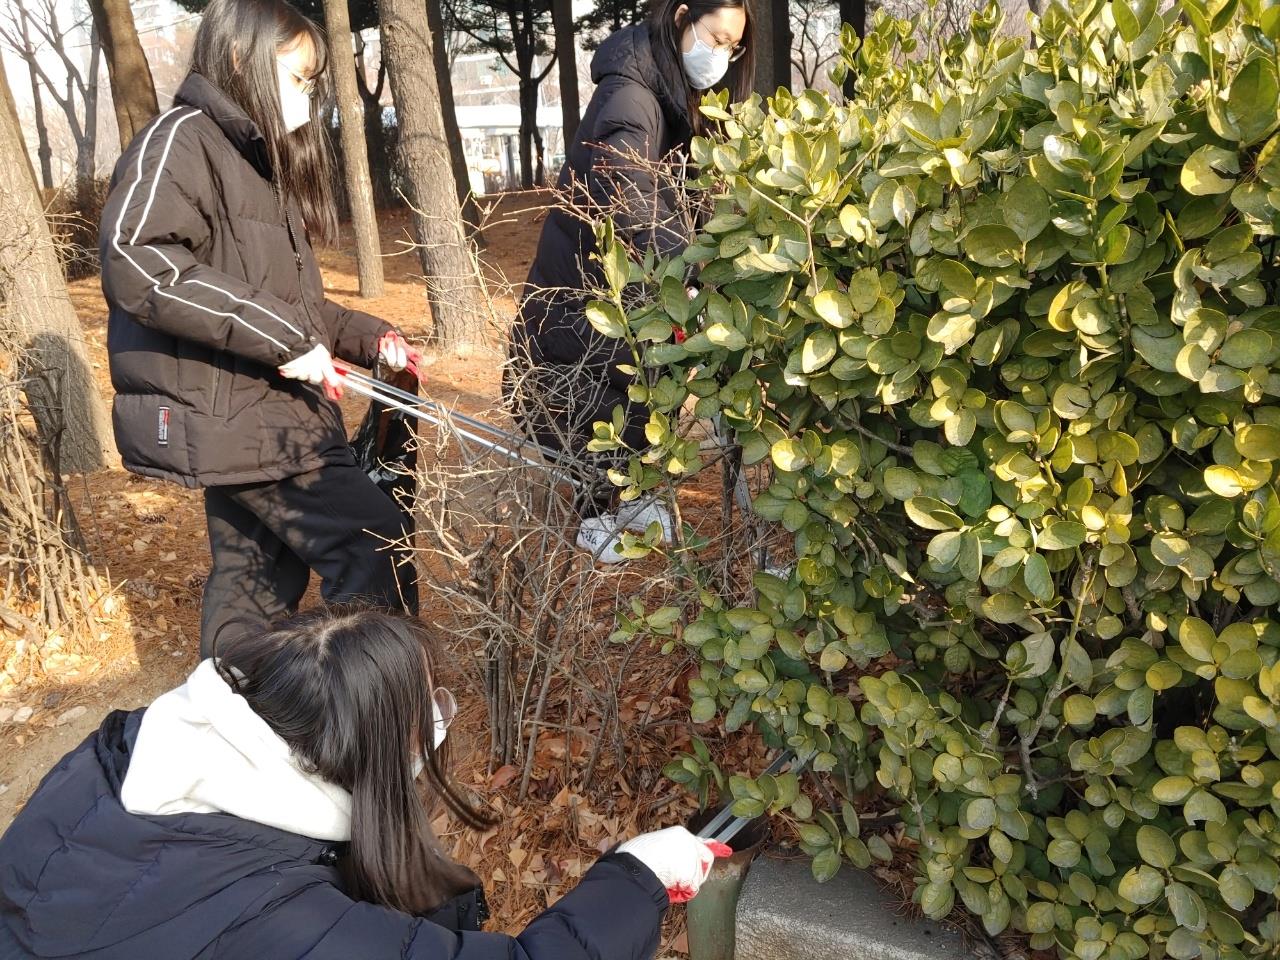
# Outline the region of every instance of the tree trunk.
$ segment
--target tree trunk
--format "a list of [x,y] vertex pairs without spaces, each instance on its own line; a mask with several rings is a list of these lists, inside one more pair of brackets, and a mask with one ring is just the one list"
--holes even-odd
[[366,143],[363,134],[363,102],[357,89],[351,29],[347,0],[324,0],[324,11],[329,50],[329,59],[333,72],[338,110],[346,191],[355,243],[360,297],[368,298],[383,296],[384,278]]
[[378,100],[363,99],[363,118],[365,138],[376,207],[385,208],[398,205],[399,199],[395,192],[391,176],[391,157],[382,115],[384,110]]
[[566,155],[570,146],[576,141],[576,133],[581,117],[574,25],[572,13],[572,0],[552,0],[551,6],[555,37],[555,50],[558,63],[560,92],[563,121],[563,137]]
[[454,180],[450,173],[450,155],[445,135],[434,66],[430,28],[425,4],[418,0],[382,0],[379,4],[383,55],[386,59],[398,121],[398,150],[411,204],[419,257],[426,278],[428,302],[432,313],[434,340],[443,345],[478,341],[483,337],[486,315],[484,294],[466,238]]
[[866,29],[866,0],[839,0],[839,10],[841,22],[848,23],[854,27],[855,31],[860,38],[865,37]]
[[363,105],[363,119],[369,166],[373,185],[375,205],[380,209],[399,204],[391,182],[391,162],[383,120],[381,97],[386,74],[385,58],[380,59],[375,86],[371,90],[368,84],[364,56],[365,44],[361,34],[355,33],[355,58],[357,86]]
[[[839,9],[841,22],[852,25],[859,38],[864,38],[866,34],[866,0],[839,0]],[[851,70],[843,83],[843,92],[847,100],[855,95],[855,76]]]
[[159,112],[158,103],[151,72],[139,39],[128,0],[89,0],[93,21],[106,56],[113,102],[118,126],[121,150],[125,149],[147,122]]
[[95,26],[90,29],[91,52],[89,72],[84,91],[84,119],[82,132],[76,131],[77,156],[76,163],[77,189],[78,195],[83,196],[80,192],[87,189],[87,185],[93,181],[96,171],[98,80],[102,48],[97,30]]
[[791,53],[792,37],[786,0],[766,0],[756,7],[763,22],[756,29],[756,36],[765,38],[757,50],[755,88],[763,97],[772,96],[780,86],[791,87]]
[[28,354],[27,365],[52,374],[48,379],[34,378],[26,389],[36,425],[59,453],[59,468],[66,473],[87,473],[112,460],[109,420],[89,362],[84,336],[72,305],[34,181],[29,177],[30,164],[19,159],[27,153],[8,85],[0,71],[0,96],[6,101],[0,112],[0,239],[0,309],[5,312],[4,322],[17,331]]
[[537,87],[523,72],[518,78],[518,99],[520,110],[519,144],[520,150],[520,181],[522,189],[532,189],[534,182],[534,168],[533,141],[536,124],[537,100]]
[[[40,166],[41,184],[45,190],[53,190],[53,179],[51,161],[52,152],[44,113],[39,75],[33,58],[25,58],[27,63],[32,93],[35,124],[37,136],[37,155]],[[18,17],[24,46],[30,48],[29,26],[26,17]]]
[[770,39],[773,47],[772,55],[775,86],[789,89],[793,86],[791,58],[793,39],[787,0],[770,0],[772,28]]
[[470,177],[462,138],[457,118],[453,89],[450,58],[446,43],[444,18],[440,0],[427,0],[427,13],[431,26],[433,57],[440,99],[442,119],[450,153],[450,160],[463,217],[470,229],[474,231],[479,226],[479,212],[471,190]]

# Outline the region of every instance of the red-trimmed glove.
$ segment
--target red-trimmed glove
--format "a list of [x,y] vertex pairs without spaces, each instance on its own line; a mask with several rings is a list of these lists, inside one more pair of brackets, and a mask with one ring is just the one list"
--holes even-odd
[[409,344],[399,332],[389,331],[378,340],[378,354],[383,363],[390,369],[397,372],[408,367],[416,374],[418,365],[422,360],[420,351]]
[[732,850],[723,844],[698,838],[683,827],[676,826],[638,836],[621,844],[617,850],[636,857],[655,874],[666,889],[671,903],[682,903],[692,899],[708,876],[715,858],[732,856]]

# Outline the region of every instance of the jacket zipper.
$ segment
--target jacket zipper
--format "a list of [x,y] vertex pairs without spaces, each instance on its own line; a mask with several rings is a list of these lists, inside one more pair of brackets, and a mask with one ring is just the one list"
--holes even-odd
[[[298,286],[301,303],[309,325],[314,329],[314,322],[306,298],[303,280],[303,262],[291,214],[287,205],[284,201],[278,185],[273,181],[272,186],[278,203],[283,211],[287,229],[294,254],[298,278]],[[314,335],[310,342],[316,342]]]

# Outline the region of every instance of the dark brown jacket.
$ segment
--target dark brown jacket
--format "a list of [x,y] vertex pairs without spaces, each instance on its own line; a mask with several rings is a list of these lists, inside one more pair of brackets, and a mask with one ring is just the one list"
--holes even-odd
[[354,463],[338,407],[312,386],[280,377],[277,367],[323,343],[335,356],[367,367],[375,358],[377,338],[392,327],[373,316],[339,306],[325,298],[320,273],[295,202],[283,206],[274,188],[262,134],[248,116],[205,78],[192,73],[179,89],[172,108],[151,122],[127,148],[117,164],[101,225],[102,286],[109,306],[108,345],[114,396],[113,419],[116,441],[125,466],[132,471],[197,487],[281,479],[331,463]]

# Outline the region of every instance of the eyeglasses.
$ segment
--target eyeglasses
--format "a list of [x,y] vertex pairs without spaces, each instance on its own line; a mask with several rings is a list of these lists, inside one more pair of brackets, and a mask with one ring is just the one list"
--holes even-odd
[[[746,45],[740,42],[736,44],[723,44],[716,42],[715,37],[708,34],[708,39],[705,41],[716,50],[728,52],[730,62],[734,62],[741,58],[746,52]],[[693,27],[696,37],[700,21],[694,21]]]
[[314,77],[306,77],[296,72],[287,65],[284,61],[277,58],[277,62],[281,68],[285,70],[295,81],[300,91],[305,95],[309,97],[315,93],[317,85],[317,79]]

